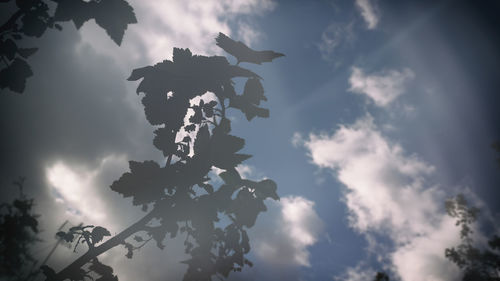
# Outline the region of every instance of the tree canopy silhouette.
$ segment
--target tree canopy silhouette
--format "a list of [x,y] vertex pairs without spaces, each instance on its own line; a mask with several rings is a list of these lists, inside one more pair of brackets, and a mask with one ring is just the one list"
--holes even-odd
[[477,219],[479,213],[479,209],[474,207],[470,207],[464,195],[460,194],[455,197],[446,201],[446,209],[449,215],[457,219],[456,225],[461,227],[460,234],[461,242],[458,246],[445,249],[445,256],[463,270],[463,281],[472,281],[479,280],[496,281],[500,280],[500,238],[496,235],[489,239],[488,243],[488,247],[481,248],[477,248],[474,243],[472,235],[474,233],[472,225]]
[[38,215],[34,214],[32,209],[34,204],[33,199],[26,196],[23,191],[24,179],[22,178],[13,183],[19,190],[19,196],[10,203],[4,203],[0,205],[0,278],[7,278],[10,280],[25,280],[32,277],[36,274],[36,270],[33,270],[36,261],[30,249],[33,244],[38,241],[37,234],[39,233],[38,224]]
[[[260,107],[260,102],[266,100],[260,76],[250,70],[230,64],[224,56],[194,56],[189,49],[174,48],[172,60],[165,60],[152,66],[147,66],[133,70],[128,80],[133,81],[141,80],[137,88],[137,93],[143,93],[142,102],[147,120],[156,128],[153,144],[164,154],[165,162],[146,161],[142,162],[129,161],[130,171],[125,173],[111,185],[111,189],[132,200],[133,205],[140,206],[147,215],[120,233],[104,241],[111,234],[104,227],[91,225],[74,227],[67,232],[58,232],[58,236],[74,245],[86,244],[88,251],[58,273],[45,264],[42,268],[47,280],[80,280],[97,274],[101,281],[118,279],[111,268],[99,262],[96,257],[112,248],[121,245],[127,249],[126,257],[132,258],[134,251],[153,240],[161,250],[166,236],[185,235],[185,253],[191,257],[182,262],[188,266],[183,280],[211,280],[212,276],[227,277],[231,271],[241,271],[244,266],[253,264],[244,256],[251,250],[247,229],[255,224],[258,214],[267,210],[264,201],[268,198],[279,200],[276,183],[269,179],[257,181],[242,178],[235,167],[252,156],[238,152],[244,147],[245,140],[231,134],[231,122],[226,114],[231,109],[241,111],[249,121],[256,117],[269,117],[269,110]],[[236,76],[247,79],[242,93],[236,93],[233,80]],[[219,175],[223,183],[215,186],[213,167],[223,170]],[[208,92],[213,94],[213,99],[203,96]]]
[[[49,29],[62,30],[61,22],[72,21],[78,30],[87,20],[94,19],[97,24],[102,27],[117,45],[121,44],[124,33],[128,25],[137,22],[133,9],[125,0],[92,0],[88,1],[80,0],[2,0],[3,6],[14,5],[16,10],[0,28],[0,55],[3,66],[0,70],[0,89],[7,88],[14,92],[20,93],[24,92],[26,80],[34,74],[26,59],[36,52],[39,48],[26,48],[20,47],[19,41],[27,37],[40,37]],[[51,14],[51,8],[55,5],[55,12]]]

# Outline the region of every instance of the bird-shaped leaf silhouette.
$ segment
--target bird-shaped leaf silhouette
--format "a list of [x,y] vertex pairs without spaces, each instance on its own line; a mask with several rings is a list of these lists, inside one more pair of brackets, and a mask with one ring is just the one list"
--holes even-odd
[[216,44],[220,47],[225,51],[237,58],[237,63],[244,62],[248,62],[256,64],[260,64],[263,62],[271,62],[273,59],[284,56],[284,54],[268,50],[264,51],[257,51],[253,50],[240,41],[236,41],[230,38],[223,33],[219,33],[218,37],[216,39]]
[[15,58],[10,64],[10,65],[0,71],[0,89],[7,88],[15,92],[21,93],[24,91],[27,78],[32,76],[33,74],[31,67],[27,64],[25,60],[19,58]]
[[105,30],[110,37],[117,45],[121,44],[125,30],[129,24],[138,23],[132,7],[125,0],[113,0],[97,1],[93,0],[89,1],[77,0],[65,1],[59,0],[54,17],[55,21],[67,21],[72,20],[77,28],[78,30],[87,21],[94,18],[96,23]]

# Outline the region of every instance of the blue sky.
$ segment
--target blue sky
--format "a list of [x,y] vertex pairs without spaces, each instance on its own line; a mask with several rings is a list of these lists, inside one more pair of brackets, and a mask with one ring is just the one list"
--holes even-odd
[[[371,280],[377,270],[386,270],[394,280],[458,280],[459,270],[444,258],[444,249],[458,243],[458,229],[445,213],[444,200],[461,192],[484,210],[485,222],[497,221],[500,175],[491,143],[500,139],[498,101],[500,45],[496,15],[500,8],[490,0],[481,5],[456,1],[380,1],[366,0],[344,1],[278,1],[264,0],[184,2],[183,1],[131,1],[139,22],[127,29],[122,46],[118,47],[91,21],[79,31],[67,23],[62,32],[49,32],[39,41],[40,51],[32,60],[35,76],[29,80],[25,94],[1,93],[2,127],[9,139],[3,143],[2,183],[10,182],[12,175],[27,174],[32,186],[28,189],[36,196],[46,241],[52,241],[52,231],[66,219],[75,225],[81,221],[106,225],[116,233],[140,216],[140,212],[106,187],[128,169],[127,160],[163,160],[151,144],[153,128],[146,121],[134,83],[125,80],[133,69],[171,58],[172,47],[190,48],[196,54],[223,55],[213,41],[218,32],[224,32],[256,49],[271,49],[287,55],[258,67],[248,66],[262,76],[271,117],[247,122],[242,115],[233,114],[233,133],[246,139],[245,152],[255,155],[240,167],[240,172],[253,180],[268,177],[278,182],[279,203],[268,201],[269,211],[261,215],[251,232],[253,268],[231,276],[231,280]],[[117,248],[102,258],[115,268],[120,280],[135,280],[141,276],[150,280],[179,279],[184,269],[177,261],[182,260],[182,240],[167,241],[167,252],[148,246],[129,262]],[[60,248],[51,263],[56,268],[75,255]],[[484,227],[477,226],[476,239],[484,239]],[[43,256],[48,242],[37,250]],[[497,225],[489,231],[498,232]]]

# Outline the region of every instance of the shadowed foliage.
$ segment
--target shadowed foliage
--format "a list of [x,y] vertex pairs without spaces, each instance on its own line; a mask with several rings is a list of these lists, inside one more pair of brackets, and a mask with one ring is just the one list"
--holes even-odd
[[472,225],[477,219],[479,213],[479,209],[469,206],[464,196],[460,193],[459,195],[446,201],[446,209],[449,215],[457,219],[456,225],[461,227],[460,236],[462,242],[458,246],[446,249],[445,254],[446,258],[455,263],[459,268],[463,270],[463,281],[485,280],[490,281],[496,281],[500,280],[500,238],[496,234],[488,241],[488,245],[483,247],[478,248],[477,243],[474,243],[472,234],[474,233]]
[[372,280],[375,281],[388,281],[390,280],[388,275],[384,272],[377,272],[377,273],[374,279]]
[[0,205],[0,280],[25,280],[32,277],[36,274],[36,270],[33,270],[36,262],[30,250],[31,246],[38,241],[37,234],[39,233],[37,215],[33,213],[33,199],[27,198],[23,191],[24,178],[14,182],[15,186],[19,188],[20,195],[11,203],[5,203]]
[[2,68],[0,68],[0,89],[7,89],[21,94],[25,88],[26,80],[33,75],[31,68],[26,59],[36,52],[38,48],[26,48],[20,47],[22,39],[29,37],[39,38],[49,29],[62,30],[61,22],[72,21],[78,30],[87,20],[94,19],[97,24],[102,27],[115,43],[120,45],[125,31],[128,25],[137,22],[133,9],[125,0],[92,0],[88,1],[80,0],[3,0],[0,5],[1,9],[14,9],[15,11],[0,27],[0,53]]
[[[88,251],[58,273],[45,264],[42,268],[47,280],[81,280],[98,276],[100,281],[117,280],[111,268],[98,262],[97,256],[118,245],[125,247],[127,258],[132,258],[135,251],[153,240],[159,248],[163,250],[165,237],[184,236],[185,253],[191,257],[181,262],[189,266],[183,280],[212,280],[213,275],[224,279],[233,271],[241,271],[244,266],[253,264],[244,256],[251,250],[247,230],[254,225],[259,214],[267,209],[264,202],[267,198],[279,200],[276,183],[268,179],[257,181],[242,178],[236,167],[251,156],[239,152],[244,146],[245,140],[231,134],[231,122],[226,113],[231,109],[241,111],[249,121],[256,117],[269,117],[269,110],[260,107],[260,102],[266,100],[260,76],[250,70],[230,64],[224,56],[194,56],[189,49],[174,48],[173,59],[133,70],[128,80],[140,81],[136,93],[143,93],[142,102],[147,120],[157,128],[153,143],[163,154],[165,161],[158,163],[154,161],[129,161],[130,171],[125,173],[111,185],[111,189],[132,200],[132,204],[140,207],[146,213],[144,217],[120,233],[104,241],[105,237],[110,236],[109,231],[100,226],[80,226],[71,228],[68,232],[58,232],[57,236],[67,242],[75,244],[74,251],[79,244],[86,244]],[[247,79],[242,93],[236,93],[233,79],[237,77]],[[221,172],[217,176],[214,168]]]

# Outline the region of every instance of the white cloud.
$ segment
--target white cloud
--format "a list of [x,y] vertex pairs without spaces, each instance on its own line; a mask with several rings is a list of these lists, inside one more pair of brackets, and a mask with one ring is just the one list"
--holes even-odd
[[363,263],[360,263],[354,267],[351,267],[347,268],[343,275],[338,277],[334,277],[334,280],[351,281],[366,281],[373,280],[376,274],[374,270]]
[[[63,161],[59,161],[46,168],[46,177],[51,187],[55,202],[63,204],[66,211],[66,215],[73,221],[82,221],[86,224],[94,224],[116,229],[115,219],[108,216],[109,212],[108,206],[103,199],[103,188],[98,181],[100,174],[110,166],[119,167],[127,166],[127,162],[123,156],[117,156],[111,155],[102,159],[99,166],[94,169],[90,170],[84,167],[74,166],[69,165]],[[112,192],[106,189],[110,193]]]
[[374,101],[376,105],[381,107],[389,105],[393,101],[404,92],[406,83],[414,78],[414,74],[411,70],[406,68],[402,71],[392,70],[382,72],[369,75],[365,74],[363,70],[357,67],[352,67],[352,73],[349,79],[350,86],[349,91],[360,94],[365,94]]
[[[260,15],[275,8],[276,4],[270,0],[242,0],[236,1],[228,0],[184,1],[186,0],[173,1],[153,0],[147,1],[131,0],[130,4],[134,9],[138,23],[129,26],[125,34],[121,47],[119,48],[108,38],[103,31],[94,25],[87,24],[82,27],[83,44],[89,44],[100,52],[113,57],[128,71],[131,67],[137,67],[136,63],[141,60],[149,64],[158,62],[171,57],[173,47],[188,48],[195,54],[220,54],[224,51],[215,45],[215,38],[220,31],[228,35],[234,34],[230,27],[230,22],[240,16],[247,15]],[[257,38],[259,33],[247,23],[241,23],[236,25],[235,33],[240,36],[246,43],[250,43]]]
[[378,23],[380,18],[380,17],[377,6],[369,0],[356,0],[356,5],[360,11],[362,16],[366,22],[368,27],[368,29],[374,29]]
[[[318,238],[322,231],[323,223],[314,210],[314,202],[299,196],[291,196],[282,198],[278,205],[280,214],[274,215],[270,222],[266,222],[262,227],[257,226],[252,231],[252,244],[256,255],[267,263],[276,266],[310,266],[308,248],[317,242]],[[274,206],[270,212],[276,212],[275,206]]]
[[332,170],[337,178],[346,188],[344,199],[349,211],[349,224],[357,231],[372,239],[372,234],[385,235],[393,241],[394,249],[389,255],[393,270],[405,281],[418,280],[456,280],[459,269],[444,257],[444,249],[459,242],[458,231],[453,222],[444,212],[442,207],[445,198],[444,193],[435,186],[429,188],[424,180],[435,169],[414,155],[409,155],[398,145],[387,140],[373,123],[372,117],[366,117],[349,126],[342,126],[333,134],[311,134],[303,145],[308,149],[312,162],[320,167]]

